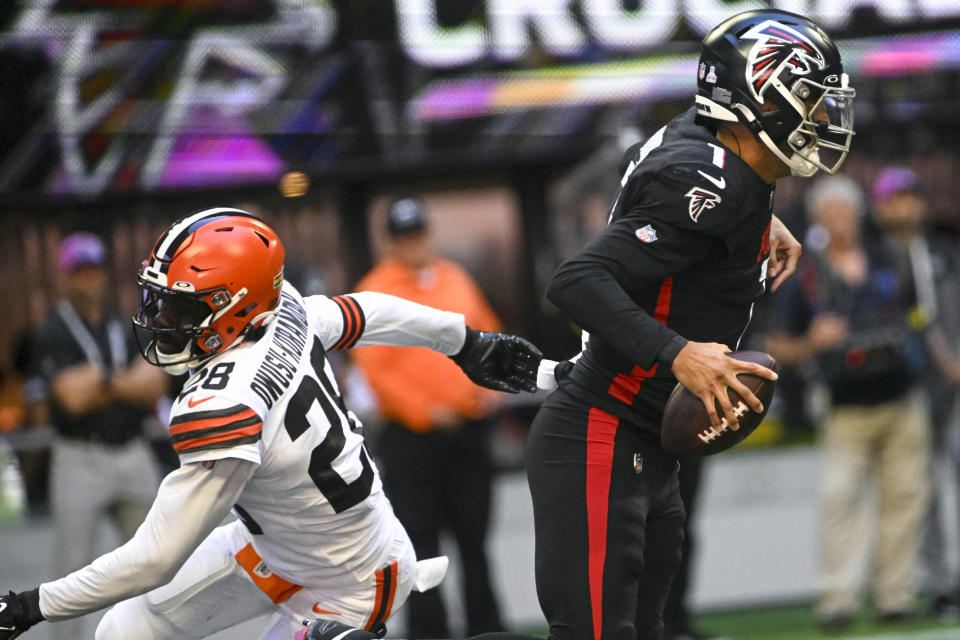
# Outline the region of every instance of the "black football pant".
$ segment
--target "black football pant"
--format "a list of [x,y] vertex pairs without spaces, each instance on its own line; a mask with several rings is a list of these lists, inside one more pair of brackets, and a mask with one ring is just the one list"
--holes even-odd
[[679,481],[680,491],[686,514],[681,561],[674,575],[670,592],[663,614],[665,629],[679,633],[690,631],[691,624],[688,597],[692,573],[692,559],[694,552],[694,536],[695,518],[697,514],[697,497],[701,481],[704,460],[703,456],[684,456],[680,458]]
[[561,389],[550,395],[534,419],[528,439],[526,456],[527,474],[533,501],[536,543],[535,564],[538,599],[549,624],[551,640],[660,640],[663,628],[662,614],[673,575],[680,558],[683,535],[684,510],[679,491],[676,459],[639,435],[639,428],[573,397]]
[[[397,516],[408,532],[418,557],[422,559],[440,555],[440,531],[449,530],[455,539],[463,569],[463,591],[468,634],[502,630],[498,604],[491,585],[486,547],[490,510],[493,469],[490,454],[490,438],[494,424],[492,420],[467,421],[461,428],[436,430],[423,433],[414,432],[399,423],[387,423],[377,446],[377,462],[383,474],[384,487]],[[445,605],[439,587],[423,593],[412,592],[405,607],[409,615],[408,639],[451,638]]]

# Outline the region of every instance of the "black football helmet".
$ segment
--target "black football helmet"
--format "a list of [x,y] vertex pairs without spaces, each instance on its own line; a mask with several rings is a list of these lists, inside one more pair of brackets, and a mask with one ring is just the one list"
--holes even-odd
[[808,177],[820,170],[835,174],[848,153],[853,133],[853,100],[855,92],[843,70],[840,54],[832,39],[817,25],[803,16],[776,10],[756,10],[738,14],[721,23],[704,38],[698,73],[698,121],[715,127],[720,122],[740,122],[790,168],[793,175]]

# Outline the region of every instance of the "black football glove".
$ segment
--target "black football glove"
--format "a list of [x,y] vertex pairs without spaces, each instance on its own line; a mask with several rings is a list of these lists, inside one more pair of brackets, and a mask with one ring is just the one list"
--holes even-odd
[[468,326],[466,330],[466,339],[460,352],[451,357],[475,384],[496,390],[517,393],[522,390],[533,393],[537,391],[537,370],[542,354],[536,346],[521,337],[499,333],[484,332],[473,329]]
[[17,593],[11,591],[5,596],[0,597],[0,640],[8,640],[16,638],[31,627],[44,619],[39,606],[39,588],[28,591]]

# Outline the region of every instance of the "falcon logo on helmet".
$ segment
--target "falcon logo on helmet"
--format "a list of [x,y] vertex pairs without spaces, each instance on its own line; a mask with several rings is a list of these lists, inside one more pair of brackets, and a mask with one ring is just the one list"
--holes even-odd
[[853,134],[853,100],[856,94],[843,67],[840,52],[828,34],[806,17],[780,10],[760,9],[734,15],[719,25],[704,39],[700,61],[709,67],[716,67],[716,84],[698,78],[697,122],[715,128],[719,122],[735,122],[743,125],[797,176],[810,177],[820,170],[836,173],[848,154]]
[[136,337],[142,354],[147,361],[175,375],[196,367],[210,358],[242,343],[254,330],[263,326],[275,317],[283,281],[284,247],[272,229],[253,215],[237,209],[217,208],[195,213],[174,223],[160,238],[138,274],[140,297],[139,309],[133,320]]
[[756,40],[747,57],[746,75],[753,94],[759,103],[764,103],[763,90],[767,81],[770,77],[778,74],[784,64],[792,65],[791,72],[796,75],[809,75],[814,68],[823,69],[826,65],[824,56],[817,48],[815,44],[798,32],[786,25],[774,20],[769,20],[751,28],[741,38]]
[[717,194],[711,191],[698,187],[693,187],[683,196],[690,198],[689,207],[689,213],[690,217],[694,222],[698,222],[698,219],[704,210],[713,208],[721,202],[721,197]]

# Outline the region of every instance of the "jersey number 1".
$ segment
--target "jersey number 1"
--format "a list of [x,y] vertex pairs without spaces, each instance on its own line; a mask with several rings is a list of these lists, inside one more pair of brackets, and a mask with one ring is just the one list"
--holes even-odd
[[[325,438],[312,450],[308,471],[309,476],[336,512],[340,513],[361,502],[369,495],[374,475],[368,456],[362,443],[359,448],[360,475],[353,481],[348,483],[333,469],[332,464],[342,454],[346,441],[345,428],[349,428],[349,419],[342,405],[342,400],[327,378],[324,371],[325,353],[319,340],[315,338],[311,353],[311,360],[317,379],[307,375],[303,377],[287,408],[284,419],[284,425],[292,440],[299,438],[311,425],[307,415],[314,402],[318,402],[330,425]],[[334,398],[342,410],[334,405]]]

